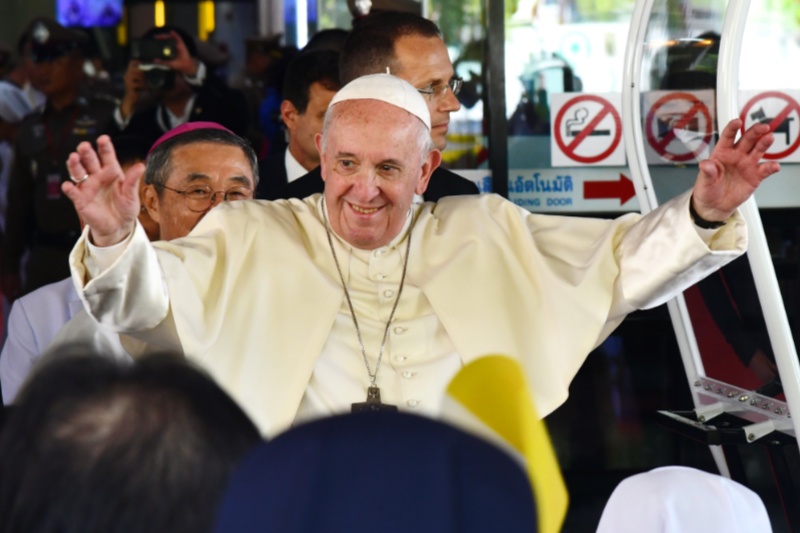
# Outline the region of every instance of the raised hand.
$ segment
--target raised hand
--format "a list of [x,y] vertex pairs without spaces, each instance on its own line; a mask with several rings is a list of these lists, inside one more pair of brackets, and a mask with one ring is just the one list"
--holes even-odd
[[736,134],[742,126],[741,120],[735,119],[728,124],[721,133],[719,141],[708,159],[700,163],[700,171],[693,190],[693,202],[695,209],[700,217],[708,221],[723,221],[732,215],[738,207],[750,197],[763,180],[780,170],[780,165],[776,162],[759,162],[775,140],[767,124],[755,124],[736,142]]
[[66,182],[62,184],[62,190],[73,202],[80,217],[91,229],[91,239],[95,245],[105,247],[121,242],[133,231],[140,208],[138,189],[139,180],[144,170],[144,165],[140,163],[130,168],[127,173],[123,173],[118,161],[110,137],[103,135],[97,139],[98,151],[96,152],[88,142],[82,142],[68,158],[67,165],[71,176],[81,183]]

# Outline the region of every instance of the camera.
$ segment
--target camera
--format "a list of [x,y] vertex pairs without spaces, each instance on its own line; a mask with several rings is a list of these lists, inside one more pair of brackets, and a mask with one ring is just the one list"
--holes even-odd
[[138,66],[144,73],[144,80],[149,89],[155,92],[163,90],[167,91],[172,89],[175,85],[175,79],[176,71],[162,65],[152,64],[143,64]]
[[152,38],[147,38],[143,39],[135,39],[131,41],[131,59],[140,61],[143,63],[151,63],[156,59],[168,61],[177,58],[177,47],[175,38],[158,39]]

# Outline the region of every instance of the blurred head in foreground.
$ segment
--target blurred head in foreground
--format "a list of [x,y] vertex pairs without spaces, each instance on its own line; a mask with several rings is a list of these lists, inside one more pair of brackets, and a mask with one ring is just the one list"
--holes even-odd
[[323,419],[295,427],[256,449],[240,466],[231,478],[219,511],[215,533],[347,533],[359,531],[379,531],[383,533],[536,533],[537,515],[530,482],[520,464],[504,451],[490,443],[446,424],[420,416],[386,412],[347,415]]
[[700,533],[715,532],[738,533],[755,532],[770,533],[772,529],[764,504],[756,493],[741,484],[721,476],[686,467],[671,466],[660,468],[627,478],[618,485],[605,507],[597,533]]
[[260,439],[257,430],[244,413],[209,377],[174,356],[148,357],[133,365],[90,356],[71,356],[56,359],[41,367],[22,390],[0,436],[0,532],[75,533],[153,532],[192,533],[210,530],[217,502],[231,470]]

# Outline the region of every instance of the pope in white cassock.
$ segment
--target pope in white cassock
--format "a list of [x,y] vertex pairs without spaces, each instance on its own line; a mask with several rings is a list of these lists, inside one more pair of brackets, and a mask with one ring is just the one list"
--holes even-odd
[[331,102],[322,134],[317,136],[326,191],[303,200],[226,202],[208,213],[187,238],[150,244],[136,218],[140,208],[136,184],[142,167],[121,173],[108,137],[98,140],[98,155],[86,142],[68,160],[71,176],[85,180],[63,186],[88,227],[71,255],[72,276],[88,312],[104,325],[152,348],[175,346],[205,367],[254,419],[264,434],[270,437],[297,421],[351,410],[351,404],[377,400],[410,411],[436,416],[449,379],[466,363],[487,354],[505,354],[522,362],[542,417],[565,401],[570,382],[588,354],[633,310],[658,305],[746,251],[745,223],[736,210],[779,165],[758,162],[773,140],[766,125],[755,125],[735,144],[738,120],[726,126],[710,159],[702,163],[695,188],[644,217],[633,214],[609,221],[532,214],[495,195],[456,197],[412,207],[413,194],[422,194],[442,155],[431,144],[429,111],[422,97],[409,83],[382,73],[357,79],[342,89]]

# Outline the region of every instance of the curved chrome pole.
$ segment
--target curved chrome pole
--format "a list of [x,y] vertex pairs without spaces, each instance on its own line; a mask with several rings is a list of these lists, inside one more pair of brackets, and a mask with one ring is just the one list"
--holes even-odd
[[[635,5],[627,42],[624,63],[622,98],[622,111],[623,131],[628,164],[634,184],[642,213],[647,214],[658,206],[657,200],[646,160],[640,103],[641,99],[640,85],[645,36],[655,0],[639,0]],[[698,376],[705,373],[691,322],[683,295],[679,296],[667,303],[689,384],[694,382]]]
[[[747,223],[748,231],[748,257],[768,331],[790,412],[795,414],[793,421],[795,435],[800,436],[800,364],[771,257],[755,198],[752,197],[739,208]],[[738,96],[739,68],[742,41],[751,0],[735,0],[728,3],[722,32],[717,75],[717,89],[718,121],[721,126],[739,117]]]
[[[644,215],[657,207],[658,203],[647,164],[642,126],[640,81],[646,32],[655,0],[639,0],[635,5],[627,41],[624,64],[622,99],[622,116],[624,137],[629,169],[635,186],[640,208]],[[692,384],[700,375],[706,375],[691,321],[682,293],[667,304],[689,385],[696,408],[700,406],[699,399]],[[719,446],[709,446],[720,473],[730,479],[730,473],[723,453]]]

